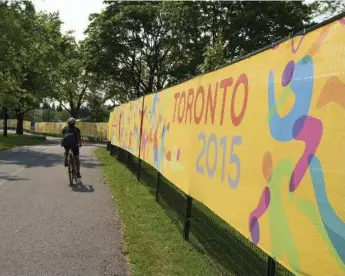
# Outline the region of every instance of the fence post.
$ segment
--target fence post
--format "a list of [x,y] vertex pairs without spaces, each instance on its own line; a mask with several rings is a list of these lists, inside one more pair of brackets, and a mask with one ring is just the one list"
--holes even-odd
[[130,168],[130,155],[129,151],[125,151],[127,152],[127,167]]
[[160,179],[161,175],[159,171],[157,171],[157,176],[156,191],[156,201],[160,200],[159,199],[160,182]]
[[184,224],[184,239],[187,241],[189,241],[190,237],[189,238],[191,225],[191,220],[192,202],[193,198],[191,196],[187,195],[186,212],[186,214]]
[[137,176],[137,180],[140,181],[141,166],[141,160],[139,157],[138,162]]
[[120,154],[120,147],[117,147],[117,149],[116,156],[115,156],[117,160],[119,160]]
[[268,258],[268,270],[267,275],[270,276],[275,276],[276,267],[276,263],[274,259],[270,256]]

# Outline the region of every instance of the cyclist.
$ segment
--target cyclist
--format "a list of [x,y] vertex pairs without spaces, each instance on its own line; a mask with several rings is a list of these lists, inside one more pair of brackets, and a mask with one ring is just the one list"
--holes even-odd
[[61,145],[65,148],[65,167],[69,166],[68,165],[68,158],[69,150],[71,149],[74,155],[77,172],[77,177],[81,179],[80,168],[79,149],[82,145],[81,134],[80,129],[75,126],[76,120],[72,117],[67,120],[68,125],[62,129],[62,135],[63,137]]

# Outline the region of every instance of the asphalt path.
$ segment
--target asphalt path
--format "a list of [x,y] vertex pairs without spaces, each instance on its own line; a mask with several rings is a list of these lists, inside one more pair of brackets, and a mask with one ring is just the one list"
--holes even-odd
[[120,223],[115,211],[110,193],[101,173],[98,161],[93,154],[94,150],[104,145],[87,144],[81,148],[82,179],[80,184],[74,187],[69,186],[67,170],[63,165],[63,150],[58,143],[59,139],[51,139],[51,144],[45,145],[23,147],[0,152],[0,276],[53,276],[57,275],[72,276],[117,276],[128,275],[128,267],[124,251],[122,235],[120,231]]

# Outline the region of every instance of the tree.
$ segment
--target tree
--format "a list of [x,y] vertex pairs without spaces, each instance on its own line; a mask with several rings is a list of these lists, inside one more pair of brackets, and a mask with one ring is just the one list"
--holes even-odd
[[61,112],[63,111],[63,109],[61,105],[58,105],[56,109],[56,111]]
[[303,2],[282,1],[280,2],[218,1],[172,2],[167,1],[157,2],[111,2],[102,13],[90,16],[90,23],[86,32],[88,36],[84,43],[84,48],[87,54],[87,67],[97,78],[110,98],[127,101],[158,90],[207,70],[211,70],[237,58],[259,49],[293,33],[301,30],[313,24],[312,16],[318,10],[320,3],[307,4]]
[[54,88],[53,100],[58,101],[63,108],[69,112],[72,117],[77,118],[79,117],[79,113],[82,106],[86,101],[88,94],[90,94],[92,90],[96,89],[94,78],[91,72],[88,71],[86,67],[85,56],[82,46],[77,44],[74,38],[69,33],[64,37],[63,48],[63,52],[61,60],[61,64],[57,68],[57,79],[59,80],[56,84]]
[[59,19],[58,14],[36,13],[33,4],[29,1],[17,1],[13,2],[5,2],[1,3],[1,17],[0,30],[3,35],[0,40],[0,50],[4,58],[0,63],[0,82],[2,85],[0,92],[0,105],[9,110],[15,111],[17,119],[17,134],[23,134],[23,119],[25,113],[35,108],[39,107],[40,103],[48,96],[51,90],[54,76],[54,69],[59,61],[59,50],[61,34],[60,31],[61,22]]
[[341,0],[334,0],[332,1],[316,1],[311,5],[315,5],[314,9],[313,18],[318,21],[322,21],[327,19],[335,15],[345,11],[345,2]]
[[50,109],[50,107],[48,103],[46,102],[44,102],[42,106],[42,110],[43,109],[47,110]]
[[100,95],[94,94],[88,98],[88,108],[90,111],[89,118],[88,116],[88,121],[95,122],[105,122],[109,120],[109,112],[104,104],[104,97],[103,99]]
[[220,66],[224,64],[225,60],[225,52],[223,39],[221,34],[220,33],[218,38],[216,42],[215,42],[214,46],[209,46],[206,50],[204,54],[204,61],[198,68],[200,72],[204,73],[208,71],[213,70]]
[[89,53],[88,68],[104,82],[106,86],[112,87],[116,94],[126,94],[123,98],[132,99],[161,89],[175,81],[190,76],[195,73],[195,66],[191,70],[189,64],[195,65],[194,59],[200,58],[202,54],[198,45],[200,35],[197,28],[197,13],[193,17],[194,6],[181,2],[170,3],[166,2],[112,2],[102,14],[93,15],[87,33],[89,37],[85,42],[85,47]]

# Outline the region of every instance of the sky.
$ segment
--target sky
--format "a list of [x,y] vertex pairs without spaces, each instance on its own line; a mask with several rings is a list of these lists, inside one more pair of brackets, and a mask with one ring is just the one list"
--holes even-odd
[[58,11],[60,14],[60,18],[63,22],[62,28],[62,32],[64,33],[69,30],[75,30],[75,36],[77,41],[82,40],[85,36],[83,33],[88,25],[88,18],[90,14],[95,13],[99,13],[106,6],[103,4],[103,0],[31,0],[34,4],[37,11],[43,11],[54,12]]

